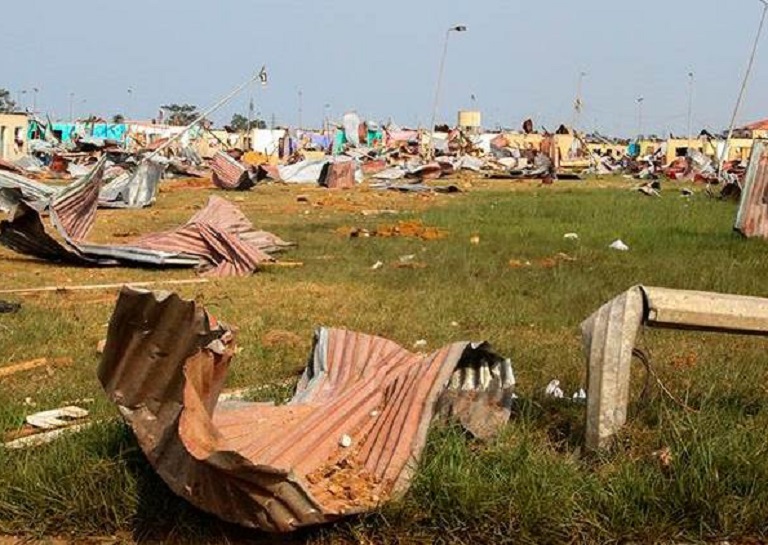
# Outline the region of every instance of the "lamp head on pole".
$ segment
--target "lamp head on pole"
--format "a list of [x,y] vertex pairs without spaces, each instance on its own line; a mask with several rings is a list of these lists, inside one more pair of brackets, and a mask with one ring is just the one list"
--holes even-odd
[[467,30],[467,26],[463,25],[458,25],[448,29],[449,32],[453,31],[454,32],[466,32]]

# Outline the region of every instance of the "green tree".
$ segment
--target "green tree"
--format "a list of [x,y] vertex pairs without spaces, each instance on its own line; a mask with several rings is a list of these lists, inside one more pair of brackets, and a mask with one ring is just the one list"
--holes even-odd
[[124,115],[120,114],[115,114],[112,118],[112,123],[117,124],[121,124],[125,122],[125,119]]
[[175,126],[183,126],[188,125],[194,121],[199,115],[197,106],[188,104],[168,104],[160,107],[167,113],[166,123]]
[[0,113],[10,113],[18,111],[17,104],[11,99],[11,92],[6,89],[0,88]]
[[232,118],[229,125],[230,129],[236,132],[241,132],[246,131],[249,129],[264,129],[268,127],[264,120],[258,119],[251,120],[250,126],[247,118],[241,114],[235,113]]

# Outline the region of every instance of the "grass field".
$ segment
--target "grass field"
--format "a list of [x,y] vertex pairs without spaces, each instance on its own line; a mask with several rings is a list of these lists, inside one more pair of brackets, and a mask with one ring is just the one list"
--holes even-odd
[[[305,361],[316,325],[343,327],[389,337],[408,347],[423,338],[431,349],[458,340],[488,340],[514,363],[520,399],[505,433],[490,443],[474,443],[452,426],[435,426],[409,495],[375,513],[279,539],[283,542],[462,542],[466,543],[743,540],[768,538],[768,341],[758,338],[647,330],[640,337],[661,380],[688,407],[682,407],[654,388],[640,400],[644,369],[635,368],[629,423],[613,451],[597,456],[583,453],[584,406],[543,396],[548,381],[559,378],[568,396],[586,383],[578,324],[607,300],[635,284],[768,296],[766,242],[742,239],[731,232],[736,206],[697,195],[685,200],[668,182],[663,198],[654,199],[630,192],[624,180],[538,186],[532,183],[475,183],[462,195],[421,196],[380,193],[363,188],[347,192],[273,185],[224,196],[236,202],[257,225],[299,244],[282,258],[305,263],[301,268],[273,268],[244,279],[223,279],[177,288],[182,295],[199,299],[215,316],[238,327],[240,352],[228,378],[227,388],[258,387],[296,378]],[[96,381],[97,343],[104,338],[116,290],[1,296],[24,304],[18,315],[0,315],[0,367],[40,357],[72,359],[72,365],[53,366],[0,379],[0,435],[17,430],[26,414],[80,400],[98,425],[44,447],[18,451],[0,450],[0,534],[23,536],[112,537],[121,541],[152,539],[180,542],[273,542],[274,538],[225,525],[176,498],[154,474]],[[57,285],[195,278],[193,272],[71,268],[28,260],[1,249],[2,289]],[[170,184],[150,210],[101,212],[93,239],[107,241],[175,226],[189,218],[214,190]],[[447,236],[436,240],[405,238],[348,238],[343,228],[370,228],[411,218],[444,230]],[[284,401],[291,388],[260,388],[258,396]],[[629,252],[610,251],[607,246],[619,237],[631,247]],[[403,255],[413,255],[411,268],[396,266]],[[579,233],[579,241],[564,240],[567,232]]]

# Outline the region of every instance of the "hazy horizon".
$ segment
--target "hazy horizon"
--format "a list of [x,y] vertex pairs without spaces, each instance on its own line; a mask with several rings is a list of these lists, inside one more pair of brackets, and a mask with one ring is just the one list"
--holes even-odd
[[[481,109],[484,127],[518,127],[527,116],[551,130],[571,122],[579,72],[586,72],[583,82],[584,109],[577,127],[617,136],[634,136],[639,128],[637,97],[643,96],[643,133],[687,133],[688,73],[694,72],[693,129],[720,130],[729,122],[763,6],[757,1],[678,0],[673,4],[656,0],[630,4],[593,0],[576,4],[563,0],[539,3],[490,0],[472,3],[442,2],[439,8],[396,0],[384,6],[340,0],[319,0],[307,6],[297,0],[271,0],[255,3],[233,0],[218,5],[197,0],[156,2],[137,0],[128,5],[104,5],[93,0],[65,3],[40,0],[5,6],[0,44],[7,53],[0,59],[0,88],[7,88],[15,99],[23,89],[22,104],[30,107],[33,87],[38,87],[37,110],[68,119],[71,92],[76,116],[120,114],[139,119],[155,118],[161,104],[190,102],[203,110],[266,64],[269,75],[269,86],[255,90],[256,109],[261,118],[283,125],[298,124],[299,91],[303,92],[303,125],[320,126],[326,110],[337,119],[344,111],[355,110],[367,118],[411,126],[428,124],[445,30],[454,24],[467,24],[468,32],[451,35],[438,121],[454,124],[458,109]],[[768,52],[763,38],[739,124],[768,117],[761,90],[768,82]],[[243,93],[213,118],[218,123],[227,123],[234,112],[247,114],[249,93]]]

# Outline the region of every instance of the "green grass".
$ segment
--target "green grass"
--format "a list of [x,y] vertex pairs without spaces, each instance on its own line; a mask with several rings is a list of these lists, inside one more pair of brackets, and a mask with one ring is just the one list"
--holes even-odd
[[[628,191],[624,181],[540,186],[502,183],[474,187],[469,193],[430,200],[415,196],[391,196],[359,190],[339,194],[304,188],[264,187],[243,195],[229,194],[257,225],[299,243],[285,258],[305,262],[301,269],[271,269],[251,277],[178,288],[183,295],[200,299],[219,318],[238,327],[240,347],[226,386],[233,388],[276,384],[295,376],[306,360],[315,326],[338,326],[390,337],[408,347],[424,338],[432,349],[457,340],[490,340],[498,352],[513,357],[520,399],[511,422],[500,437],[487,444],[473,442],[453,426],[435,425],[409,494],[374,513],[285,538],[297,542],[489,542],[696,541],[768,537],[768,370],[765,339],[689,332],[644,331],[640,342],[651,354],[654,369],[670,390],[697,412],[686,411],[653,388],[647,399],[638,399],[645,374],[640,365],[634,371],[629,423],[613,451],[596,456],[583,453],[584,406],[545,399],[542,390],[552,378],[560,379],[568,395],[586,383],[578,324],[604,302],[635,284],[768,296],[764,241],[744,240],[731,232],[736,205],[698,196],[683,200],[669,184],[663,198],[654,200]],[[234,528],[196,510],[174,496],[154,474],[98,386],[96,343],[104,337],[115,294],[111,292],[22,296],[23,312],[0,317],[0,365],[44,356],[73,358],[71,367],[23,374],[0,383],[0,432],[16,429],[31,409],[23,403],[28,396],[41,410],[86,397],[98,426],[38,449],[0,452],[0,533],[23,535],[123,536],[188,542],[271,541],[267,536]],[[5,287],[190,278],[190,271],[84,270],[16,259],[0,249],[0,273]],[[103,240],[130,229],[146,232],[180,224],[212,191],[190,190],[162,194],[154,209],[101,215],[96,237]],[[341,226],[371,227],[411,217],[449,231],[444,240],[348,239],[334,232]],[[257,390],[251,397],[284,400],[289,390],[280,385]],[[427,268],[403,269],[391,265],[410,253]],[[399,216],[362,216],[359,210],[399,208]],[[292,332],[295,339],[281,344],[267,341],[274,330]],[[560,253],[577,258],[545,268],[540,261]],[[618,237],[632,248],[624,254],[606,248]],[[299,192],[307,195],[317,206],[295,203]],[[510,268],[509,260],[532,261],[531,267]],[[566,231],[580,234],[577,243],[562,239]],[[656,454],[664,448],[672,455],[667,465]],[[380,259],[386,266],[374,272],[370,267]]]

